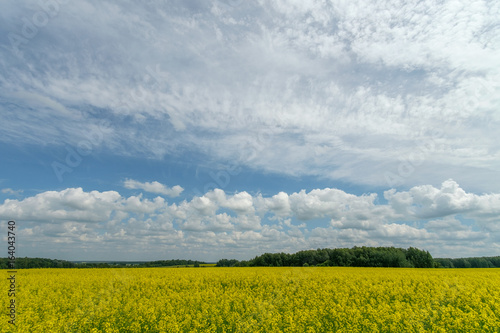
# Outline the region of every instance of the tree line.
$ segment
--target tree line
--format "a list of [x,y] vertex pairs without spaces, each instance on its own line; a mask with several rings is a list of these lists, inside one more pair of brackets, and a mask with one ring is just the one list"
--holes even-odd
[[406,249],[391,247],[355,247],[351,248],[343,248],[331,249],[327,248],[314,250],[306,250],[291,254],[287,253],[265,253],[247,261],[239,261],[235,259],[221,259],[217,264],[218,267],[245,266],[253,267],[257,266],[272,267],[295,266],[335,266],[358,267],[402,267],[431,268],[436,267],[435,262],[430,253],[413,247]]
[[449,268],[500,268],[500,255],[495,257],[481,257],[459,258],[454,259],[446,258],[438,258],[434,259],[438,266],[438,267]]
[[205,262],[192,260],[172,259],[174,260],[163,260],[148,262],[146,262],[140,265],[142,267],[159,267],[178,266],[186,265],[189,266],[200,267],[201,264],[206,264]]
[[359,267],[404,267],[427,268],[500,268],[500,256],[490,257],[481,257],[459,258],[454,259],[446,258],[433,258],[429,252],[412,247],[407,249],[391,247],[352,247],[354,248],[322,249],[300,251],[294,254],[282,253],[265,253],[247,261],[239,261],[235,259],[222,259],[218,261],[216,266],[221,267],[245,267],[268,266],[272,267],[291,266],[336,266]]
[[[74,268],[75,264],[71,262],[63,260],[52,259],[42,258],[26,258],[28,257],[22,258],[18,257],[15,261],[15,268],[23,269],[24,268]],[[10,268],[9,263],[10,261],[6,258],[0,258],[0,269],[5,269]]]
[[[303,267],[312,266],[336,266],[359,267],[404,267],[427,268],[500,268],[500,256],[493,257],[449,258],[433,258],[429,252],[412,247],[407,249],[391,247],[355,247],[349,248],[306,250],[291,254],[287,253],[265,253],[250,260],[222,259],[217,262],[216,267],[255,267],[259,266],[268,267],[297,266]],[[123,267],[159,267],[188,266],[199,267],[207,262],[200,261],[177,259],[146,262],[73,262],[55,259],[37,258],[16,258],[15,269],[36,268],[100,268]],[[9,269],[9,260],[6,258],[0,258],[0,269]]]
[[[129,267],[158,267],[181,266],[191,266],[198,267],[202,264],[206,264],[205,262],[192,260],[172,259],[174,260],[163,260],[147,262],[72,262],[64,260],[41,258],[21,258],[17,257],[15,261],[15,269],[38,268],[109,268],[116,267],[114,268]],[[0,258],[0,269],[9,269],[9,260],[6,258]]]

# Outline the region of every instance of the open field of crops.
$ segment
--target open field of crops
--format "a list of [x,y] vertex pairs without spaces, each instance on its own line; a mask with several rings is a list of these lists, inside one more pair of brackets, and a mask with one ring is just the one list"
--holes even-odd
[[[0,325],[1,332],[336,332],[500,332],[500,269],[415,269],[310,267],[306,268],[137,268],[115,269],[51,269],[17,270],[17,316],[15,329],[7,323],[9,317],[5,316]],[[7,279],[2,279],[2,289],[8,291]]]

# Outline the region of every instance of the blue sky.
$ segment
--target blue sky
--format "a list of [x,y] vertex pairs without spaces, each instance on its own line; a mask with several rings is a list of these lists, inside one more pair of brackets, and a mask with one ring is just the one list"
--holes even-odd
[[38,1],[4,1],[0,15],[0,219],[3,229],[14,218],[18,225],[18,255],[75,260],[150,260],[180,258],[214,261],[223,258],[249,259],[264,252],[289,252],[322,247],[382,246],[417,247],[430,251],[435,257],[492,256],[500,253],[500,145],[497,137],[500,126],[500,4],[494,1],[409,1],[399,4],[383,1],[362,4],[340,1],[240,1],[236,0],[147,2],[42,0]]

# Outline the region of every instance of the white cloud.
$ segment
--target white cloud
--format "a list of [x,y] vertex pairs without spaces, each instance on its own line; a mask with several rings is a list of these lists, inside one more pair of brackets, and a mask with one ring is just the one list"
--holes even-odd
[[137,196],[132,196],[128,198],[123,200],[123,210],[132,212],[137,213],[142,213],[144,214],[149,213],[153,213],[164,208],[165,204],[165,200],[161,197],[157,197],[152,201],[146,199],[142,199],[142,195]]
[[10,188],[5,188],[1,190],[1,193],[8,194],[12,195],[17,196],[21,195],[23,192],[23,190],[14,190]]
[[[375,194],[356,195],[329,188],[290,193],[280,192],[272,196],[251,195],[247,192],[239,192],[229,195],[219,188],[179,203],[170,203],[160,197],[151,200],[138,196],[125,197],[114,191],[84,191],[80,188],[70,188],[60,191],[49,191],[19,200],[6,199],[0,206],[0,220],[17,219],[21,233],[26,242],[33,242],[33,247],[24,249],[31,257],[44,250],[50,256],[50,251],[42,244],[55,243],[54,247],[79,258],[84,255],[129,259],[126,254],[143,251],[143,258],[187,257],[214,260],[229,256],[244,259],[266,251],[277,252],[282,251],[293,252],[304,249],[323,247],[381,246],[418,247],[429,250],[434,256],[481,255],[493,255],[492,251],[500,245],[499,194],[470,194],[452,180],[447,180],[438,188],[428,185],[415,187],[403,192],[392,190],[385,193],[388,203],[377,203]],[[90,250],[96,241],[103,246],[101,250]]]
[[156,181],[150,182],[145,182],[143,183],[135,180],[129,179],[124,180],[124,187],[128,189],[139,189],[143,190],[147,192],[166,195],[172,197],[177,197],[182,193],[184,189],[180,186],[176,185],[170,188]]
[[23,200],[16,200],[6,199],[0,207],[0,216],[11,219],[37,221],[42,221],[46,223],[68,221],[77,221],[94,222],[105,221],[110,217],[111,211],[117,208],[121,197],[119,193],[114,191],[98,192],[99,191],[85,192],[80,188],[70,188],[59,192],[55,191],[49,191],[41,193]]
[[279,193],[275,195],[270,198],[262,198],[262,196],[257,197],[257,203],[264,212],[272,212],[275,216],[280,217],[285,217],[291,215],[291,209],[289,197],[287,193],[283,192],[279,192]]
[[239,214],[252,214],[255,210],[253,206],[253,199],[251,195],[246,192],[240,192],[235,194],[225,201],[221,206],[226,207],[234,211]]
[[[500,184],[493,171],[500,167],[500,147],[496,138],[500,120],[496,112],[499,106],[499,39],[497,14],[500,5],[494,1],[475,1],[466,5],[453,1],[412,1],[396,4],[386,0],[360,5],[355,2],[317,3],[286,1],[246,4],[236,7],[213,3],[154,5],[139,3],[114,3],[89,1],[62,7],[56,17],[34,38],[21,46],[25,58],[18,59],[8,51],[12,48],[7,38],[0,42],[6,52],[0,67],[9,70],[0,72],[3,102],[0,106],[5,131],[0,141],[56,145],[77,144],[99,119],[113,120],[100,147],[114,154],[158,158],[182,155],[186,150],[207,154],[217,162],[231,160],[260,171],[317,176],[376,186],[388,186],[384,173],[391,172],[400,178],[397,186],[409,187],[423,183],[435,183],[450,177],[479,192],[494,191]],[[19,24],[30,11],[25,1],[5,6],[0,31],[21,33]],[[400,164],[430,139],[436,147],[426,151],[421,162],[405,172],[398,171]],[[443,135],[437,140],[431,135],[432,129],[442,129]]]
[[489,218],[496,218],[500,212],[500,196],[497,194],[487,194],[479,195],[465,192],[454,180],[447,180],[442,183],[441,188],[436,188],[430,185],[418,186],[412,188],[406,192],[397,192],[393,189],[385,192],[384,196],[395,211],[408,217],[419,218],[432,218],[443,217],[451,215],[462,214],[466,216]]
[[185,202],[180,206],[183,208],[188,211],[192,210],[191,209],[201,215],[213,215],[218,210],[218,206],[216,202],[213,201],[206,196],[201,196],[203,197],[194,197],[190,203]]
[[400,224],[392,223],[383,225],[377,230],[376,235],[383,238],[396,239],[403,239],[408,242],[412,242],[415,239],[423,239],[430,238],[434,235],[429,234],[425,229],[420,229],[404,224]]
[[464,225],[458,220],[452,217],[445,217],[447,218],[432,220],[430,221],[425,224],[425,228],[431,230],[450,230],[461,231],[469,229],[469,228]]

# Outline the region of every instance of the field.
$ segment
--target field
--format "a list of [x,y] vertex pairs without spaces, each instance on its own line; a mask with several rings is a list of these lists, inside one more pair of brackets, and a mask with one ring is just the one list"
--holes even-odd
[[[15,329],[7,323],[8,317],[4,315],[0,325],[1,332],[425,332],[500,332],[500,269],[414,269],[310,267],[306,268],[210,268],[45,269],[18,270],[16,285],[17,316]],[[2,287],[6,294],[8,289],[7,280],[2,277]],[[3,310],[8,306],[4,300]]]

